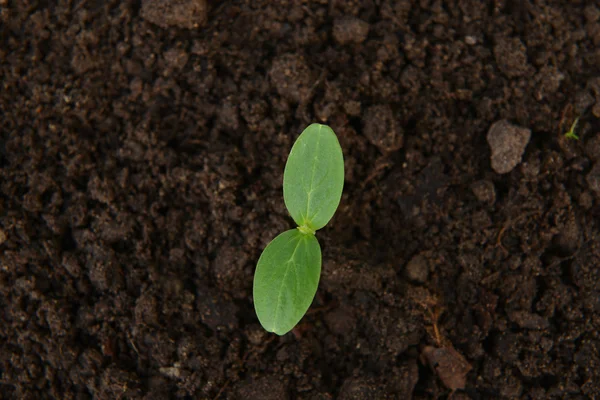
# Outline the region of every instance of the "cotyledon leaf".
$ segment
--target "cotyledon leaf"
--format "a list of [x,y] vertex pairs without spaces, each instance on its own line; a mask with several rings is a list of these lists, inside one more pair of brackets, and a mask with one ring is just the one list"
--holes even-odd
[[313,232],[325,226],[333,216],[340,202],[344,181],[344,161],[341,147],[335,134],[331,128],[325,125],[317,124],[311,124],[302,133],[293,145],[284,170],[283,188],[285,205],[298,226],[306,228]]
[[317,289],[321,271],[321,249],[315,235],[302,233],[297,228],[278,235],[265,249],[261,255],[257,265],[254,278],[253,291],[255,310],[259,320],[264,329],[282,336],[288,332],[300,321],[313,301]]

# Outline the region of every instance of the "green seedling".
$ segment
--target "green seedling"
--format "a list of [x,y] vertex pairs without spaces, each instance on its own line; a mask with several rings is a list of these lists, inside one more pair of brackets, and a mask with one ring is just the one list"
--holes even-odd
[[282,336],[294,328],[306,313],[315,296],[321,272],[321,249],[314,233],[323,227],[330,221],[339,205],[343,189],[344,179],[344,162],[341,147],[335,134],[329,126],[318,124],[311,124],[302,133],[293,145],[284,170],[283,185],[284,202],[290,214],[298,227],[280,234],[267,245],[259,259],[254,277],[253,291],[255,310],[261,324],[265,330]]
[[579,117],[577,117],[571,126],[569,131],[564,134],[564,137],[568,139],[577,140],[579,140],[579,136],[575,134],[575,130],[579,121]]

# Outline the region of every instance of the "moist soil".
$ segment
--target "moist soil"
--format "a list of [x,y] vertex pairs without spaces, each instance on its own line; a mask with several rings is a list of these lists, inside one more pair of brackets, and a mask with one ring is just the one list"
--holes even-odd
[[[600,399],[600,5],[593,1],[430,0],[410,1],[230,1],[206,3],[202,0],[60,1],[0,0],[0,399]],[[252,275],[261,250],[277,234],[294,226],[282,200],[282,175],[287,155],[298,134],[311,122],[328,123],[338,135],[345,155],[346,181],[340,208],[329,225],[317,233],[323,249],[323,272],[317,296],[307,315],[292,332],[282,337],[266,333],[257,322],[252,303]],[[576,140],[564,137],[577,117]]]

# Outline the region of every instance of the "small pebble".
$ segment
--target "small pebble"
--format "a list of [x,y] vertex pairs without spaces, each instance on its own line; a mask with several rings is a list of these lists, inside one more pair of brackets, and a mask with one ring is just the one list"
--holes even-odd
[[467,374],[471,371],[472,367],[465,358],[452,347],[444,347],[438,348],[431,346],[426,346],[421,353],[421,360],[425,363],[429,365],[431,369],[435,372],[444,385],[450,390],[464,389],[466,385]]
[[491,164],[492,168],[496,173],[503,174],[510,172],[520,163],[526,147],[531,137],[531,132],[529,129],[520,127],[512,124],[506,120],[501,120],[494,123],[490,128],[487,135],[487,140],[491,150]]

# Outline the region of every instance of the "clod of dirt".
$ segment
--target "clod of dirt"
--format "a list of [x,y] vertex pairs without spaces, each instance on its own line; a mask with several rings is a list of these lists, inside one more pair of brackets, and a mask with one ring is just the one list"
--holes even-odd
[[205,0],[143,0],[140,15],[146,20],[163,28],[167,28],[172,26],[190,29],[197,28],[205,24],[207,20],[207,5]]
[[531,313],[524,311],[514,311],[508,313],[510,320],[518,325],[522,328],[527,329],[538,330],[545,329],[549,328],[550,324],[547,318],[545,318],[537,314]]
[[269,71],[270,78],[278,93],[285,99],[298,103],[307,99],[310,93],[311,85],[313,80],[311,71],[305,60],[302,56],[294,54],[285,54],[274,59],[271,67]]
[[495,355],[503,361],[507,363],[512,363],[518,359],[520,351],[519,335],[512,333],[503,333],[496,338],[494,345],[494,351]]
[[594,192],[597,197],[600,197],[600,162],[597,162],[593,167],[586,177],[586,180],[590,189]]
[[250,382],[240,385],[237,389],[234,399],[239,400],[257,399],[272,400],[284,400],[290,398],[285,384],[276,377],[265,377],[252,382]]
[[114,366],[111,366],[105,369],[100,379],[100,393],[98,397],[103,398],[134,398],[139,397],[141,391],[139,388],[140,384],[139,379],[135,373],[118,368]]
[[224,328],[231,330],[236,328],[238,321],[236,317],[238,310],[237,306],[230,300],[221,295],[217,292],[204,287],[198,289],[197,298],[197,309],[200,310],[200,320],[207,326],[214,331]]
[[599,20],[600,18],[600,9],[597,7],[593,5],[589,5],[585,7],[584,11],[584,15],[587,21],[590,22],[595,22]]
[[412,194],[399,196],[397,201],[405,215],[413,217],[421,213],[423,206],[423,202],[427,201],[430,204],[441,204],[445,188],[449,182],[449,178],[444,172],[444,167],[440,158],[436,156],[433,156],[426,167],[421,170],[415,178],[416,186]]
[[349,115],[355,117],[359,116],[361,112],[361,103],[357,101],[349,100],[344,103],[343,108],[344,106],[344,111]]
[[590,90],[586,88],[577,92],[574,97],[574,102],[573,100],[575,115],[581,115],[587,111],[587,109],[594,105],[596,101]]
[[471,185],[471,189],[476,198],[482,203],[489,205],[494,205],[496,198],[496,194],[495,187],[492,181],[486,180],[482,180],[475,182]]
[[394,271],[384,266],[379,266],[371,265],[344,255],[338,252],[337,257],[328,258],[327,267],[323,269],[320,284],[324,289],[335,294],[340,294],[349,289],[380,293],[385,285],[393,282],[395,275]]
[[558,248],[566,255],[573,254],[578,248],[580,246],[581,236],[579,227],[574,215],[572,213],[559,234],[555,237],[553,241]]
[[351,331],[356,325],[356,318],[353,313],[351,309],[346,307],[334,308],[331,312],[326,314],[324,318],[325,322],[328,327],[333,333],[341,336]]
[[62,262],[61,264],[63,267],[71,276],[76,278],[80,276],[82,271],[81,267],[78,261],[76,256],[70,253],[65,253],[62,258]]
[[495,45],[493,50],[496,62],[500,71],[508,77],[511,78],[517,77],[526,74],[529,69],[529,65],[527,59],[527,50],[524,44],[519,38],[515,37],[516,38],[500,38]]
[[248,259],[248,255],[237,247],[233,246],[225,245],[218,251],[213,264],[213,271],[217,286],[221,291],[226,292],[236,298],[241,298],[247,294],[243,287],[248,277],[244,275],[244,267]]
[[401,86],[412,91],[416,93],[420,90],[421,86],[421,76],[422,74],[419,68],[418,68],[413,65],[408,65],[401,74],[400,78],[400,82]]
[[341,400],[360,400],[383,399],[392,398],[386,395],[386,390],[381,383],[369,378],[350,378],[345,380],[341,388],[340,393],[338,398]]
[[588,93],[593,96],[592,114],[596,117],[600,119],[600,77],[595,77],[588,80],[586,87]]
[[221,108],[218,112],[218,120],[219,124],[228,129],[233,131],[238,130],[240,124],[239,111],[239,107],[237,103],[229,98],[228,98],[223,101]]
[[405,270],[405,274],[408,279],[414,282],[418,283],[422,283],[426,282],[429,274],[429,263],[423,254],[418,254],[410,260],[406,266]]
[[101,291],[110,290],[115,291],[122,287],[123,283],[121,266],[116,262],[115,255],[112,251],[107,251],[103,248],[99,246],[93,246],[90,251],[93,255],[88,263],[88,276],[91,282],[96,289]]
[[366,22],[357,18],[351,17],[345,17],[343,18],[339,18],[334,21],[333,32],[334,39],[340,44],[344,45],[349,43],[360,44],[367,38],[369,30],[369,24]]
[[466,376],[472,368],[465,358],[452,347],[446,347],[438,348],[431,346],[426,346],[421,353],[421,358],[422,362],[428,365],[438,376],[444,385],[449,389],[453,390],[464,389],[466,382]]
[[540,70],[536,77],[536,83],[535,96],[538,101],[542,100],[548,96],[555,93],[559,90],[561,83],[564,80],[565,76],[562,72],[555,67],[549,66],[543,66]]
[[392,110],[389,105],[375,105],[368,108],[364,114],[363,125],[363,131],[368,140],[374,145],[378,147],[380,151],[384,153],[396,151],[403,146],[403,132],[401,127],[397,123]]
[[90,196],[94,199],[103,203],[107,204],[111,204],[115,196],[113,186],[111,183],[101,179],[97,176],[93,176],[88,183],[88,187],[90,191]]
[[137,300],[134,310],[135,322],[139,325],[152,325],[158,323],[159,319],[158,302],[157,298],[151,293],[143,293]]
[[487,140],[491,150],[491,164],[492,168],[496,173],[503,174],[510,172],[521,162],[523,154],[531,136],[531,132],[529,129],[520,127],[512,124],[506,120],[501,120],[494,123],[490,128],[487,135]]
[[177,48],[173,48],[166,51],[163,55],[166,63],[168,67],[174,70],[182,70],[187,63],[189,58],[188,53],[183,49]]
[[591,160],[596,161],[600,161],[600,133],[596,133],[596,135],[590,139],[586,141],[585,145],[584,150],[586,154]]
[[413,398],[414,389],[419,379],[419,369],[417,360],[411,359],[403,363],[392,371],[395,377],[390,384],[396,391],[396,399],[409,399]]

